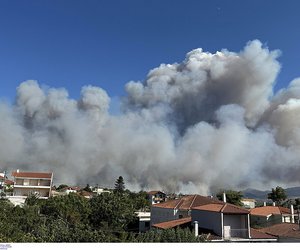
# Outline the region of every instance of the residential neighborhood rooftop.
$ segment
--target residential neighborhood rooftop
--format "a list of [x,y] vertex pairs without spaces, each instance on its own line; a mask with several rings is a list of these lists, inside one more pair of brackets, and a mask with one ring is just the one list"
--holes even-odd
[[276,215],[287,214],[291,214],[290,209],[288,208],[277,206],[265,206],[261,207],[257,207],[250,210],[250,214],[252,215],[261,216],[267,216],[272,214]]
[[213,203],[218,204],[225,204],[221,201],[217,200],[217,199],[205,196],[197,195],[187,195],[177,199],[173,200],[169,200],[165,202],[153,205],[153,207],[168,208],[174,208],[184,210],[188,210],[194,207]]
[[208,204],[200,206],[194,207],[192,208],[195,210],[200,210],[216,212],[220,212],[230,214],[249,214],[249,210],[245,209],[229,203],[225,203],[221,204]]
[[290,223],[280,223],[278,224],[272,225],[272,226],[259,229],[260,232],[266,233],[273,236],[287,238],[293,238],[300,239],[300,229],[298,224]]
[[175,220],[168,221],[155,224],[152,225],[153,227],[163,229],[167,229],[176,227],[182,225],[186,224],[190,224],[191,222],[191,217],[185,217],[187,218],[183,218]]
[[53,173],[36,172],[25,172],[14,171],[12,172],[12,176],[13,176],[17,178],[19,177],[20,178],[40,178],[51,179],[53,174]]

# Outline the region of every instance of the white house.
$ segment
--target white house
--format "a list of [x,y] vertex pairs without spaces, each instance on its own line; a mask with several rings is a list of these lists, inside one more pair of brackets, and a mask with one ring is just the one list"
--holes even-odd
[[262,227],[268,227],[275,224],[282,223],[286,223],[295,222],[295,218],[298,214],[294,214],[293,208],[291,209],[279,206],[263,206],[261,207],[257,207],[250,210],[251,225],[255,226],[254,225]]
[[240,202],[242,202],[244,207],[248,209],[256,208],[255,207],[256,200],[254,199],[244,198],[240,200],[242,201]]
[[249,211],[240,207],[227,203],[221,204],[209,204],[196,207],[192,208],[191,216],[193,222],[197,221],[199,228],[207,229],[211,230],[224,239],[227,240],[234,238],[239,238],[250,239],[250,224]]
[[166,194],[164,192],[158,191],[150,191],[148,192],[147,193],[148,199],[152,205],[155,204],[159,203],[167,201],[166,200]]
[[191,214],[191,209],[196,206],[214,203],[218,204],[223,203],[216,199],[209,197],[198,195],[187,195],[178,199],[170,200],[161,203],[155,204],[151,206],[151,225],[163,222],[189,217]]
[[50,196],[52,183],[53,179],[53,173],[35,172],[21,172],[18,170],[11,173],[14,178],[14,183],[13,196],[24,197],[26,198],[29,194],[34,194],[38,195],[39,198],[47,198]]
[[163,229],[181,227],[194,227],[195,235],[203,234],[207,235],[207,240],[218,241],[254,242],[270,242],[277,241],[276,237],[267,234],[254,229],[250,227],[250,221],[249,210],[241,207],[237,206],[208,197],[197,195],[189,195],[176,200],[171,200],[164,203],[156,204],[151,207],[151,224],[153,228]]

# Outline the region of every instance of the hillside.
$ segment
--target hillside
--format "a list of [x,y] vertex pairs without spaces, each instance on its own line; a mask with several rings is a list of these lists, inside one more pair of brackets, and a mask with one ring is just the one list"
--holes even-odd
[[[252,189],[247,189],[243,191],[242,191],[245,198],[251,198],[259,200],[266,200],[267,198],[267,194],[271,192],[271,190],[261,191],[262,190]],[[292,187],[290,188],[286,188],[285,190],[287,194],[288,198],[299,198],[300,196],[300,187]]]

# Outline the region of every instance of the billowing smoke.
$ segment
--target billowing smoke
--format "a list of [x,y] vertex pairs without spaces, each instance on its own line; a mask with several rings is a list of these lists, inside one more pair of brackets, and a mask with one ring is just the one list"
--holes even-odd
[[271,51],[262,45],[260,41],[255,40],[248,43],[241,52],[236,53],[225,50],[213,54],[196,49],[188,53],[183,63],[163,64],[150,71],[143,82],[130,82],[126,84],[127,96],[122,99],[122,113],[118,115],[109,114],[110,98],[104,90],[98,87],[86,86],[82,88],[80,100],[74,100],[68,97],[68,92],[64,89],[42,88],[37,82],[32,80],[21,83],[17,90],[15,105],[0,103],[0,167],[9,171],[16,169],[36,171],[54,171],[56,183],[79,184],[98,184],[102,186],[112,186],[116,178],[122,174],[128,188],[135,190],[163,189],[167,191],[186,192],[207,194],[221,188],[239,189],[248,187],[269,188],[275,185],[290,186],[300,184],[298,178],[300,171],[300,79],[296,79],[286,88],[274,94],[273,89],[281,66],[276,58],[280,55],[279,51]]

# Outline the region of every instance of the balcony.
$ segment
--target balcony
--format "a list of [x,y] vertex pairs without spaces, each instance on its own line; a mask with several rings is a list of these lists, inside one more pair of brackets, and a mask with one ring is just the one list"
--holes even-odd
[[233,229],[224,227],[224,239],[226,240],[230,240],[245,239],[249,239],[249,236],[248,229]]

